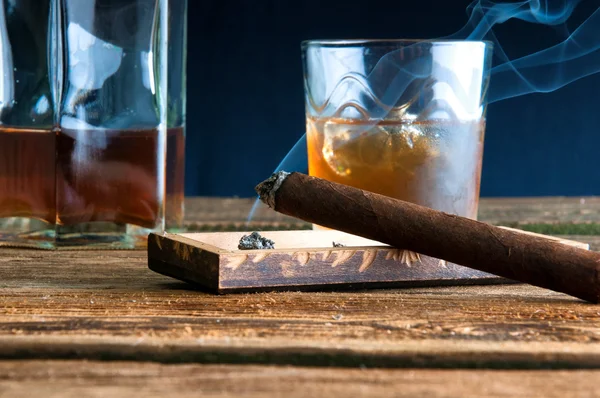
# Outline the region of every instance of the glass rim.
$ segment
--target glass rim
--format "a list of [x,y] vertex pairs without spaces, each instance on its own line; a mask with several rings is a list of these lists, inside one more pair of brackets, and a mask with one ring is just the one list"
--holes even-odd
[[372,46],[399,45],[405,44],[408,45],[429,44],[452,45],[465,45],[482,44],[492,49],[494,46],[493,42],[486,40],[468,40],[446,39],[313,39],[309,40],[303,40],[300,47],[305,48],[311,46],[332,47]]

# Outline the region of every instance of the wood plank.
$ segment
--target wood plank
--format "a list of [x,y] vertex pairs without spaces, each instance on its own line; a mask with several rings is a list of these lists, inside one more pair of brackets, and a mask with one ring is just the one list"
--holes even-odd
[[534,198],[482,198],[480,204],[479,218],[483,221],[491,223],[575,223],[600,222],[600,197],[536,197]]
[[558,237],[581,242],[585,242],[585,243],[589,244],[589,249],[595,251],[600,251],[600,236],[580,235],[559,235]]
[[0,361],[0,396],[7,398],[28,396],[51,398],[55,397],[74,398],[108,396],[116,398],[122,397],[143,396],[148,398],[169,396],[174,398],[203,396],[220,397],[315,397],[338,396],[367,397],[466,397],[474,396],[499,397],[561,397],[600,396],[597,390],[597,382],[600,378],[600,371],[501,371],[489,370],[467,371],[463,370],[379,369],[302,368],[294,367],[217,365],[167,365],[139,362],[49,361]]
[[[533,198],[481,198],[479,209],[479,220],[498,224],[523,223],[539,223],[600,222],[600,197],[537,197]],[[255,200],[254,198],[186,198],[186,220],[191,223],[204,222],[233,222],[240,223],[246,220]],[[284,216],[269,209],[261,204],[258,208],[253,219],[258,222],[297,222],[297,220]]]
[[140,359],[171,362],[277,363],[281,364],[406,367],[566,368],[600,368],[600,308],[557,293],[522,285],[381,290],[360,292],[270,293],[217,296],[190,289],[188,285],[157,274],[147,269],[145,252],[55,252],[5,249],[0,254],[0,358],[45,358]]
[[551,236],[543,234],[526,231],[508,227],[500,226],[502,229],[537,237],[541,238],[548,239],[561,243],[565,245],[580,248],[586,250],[590,250],[590,243],[584,243],[580,241],[575,241],[564,237],[556,236]]

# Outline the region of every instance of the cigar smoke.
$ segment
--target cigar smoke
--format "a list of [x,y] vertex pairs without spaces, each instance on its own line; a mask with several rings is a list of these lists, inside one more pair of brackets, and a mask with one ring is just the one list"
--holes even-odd
[[[491,40],[495,46],[495,65],[491,72],[490,91],[488,95],[488,103],[533,93],[546,93],[554,91],[570,83],[600,71],[600,7],[590,14],[573,32],[566,31],[566,24],[581,0],[530,0],[512,3],[484,0],[472,2],[468,9],[470,17],[465,27],[450,37],[458,39],[465,38],[469,40]],[[511,60],[507,56],[492,29],[496,25],[504,23],[512,19],[516,19],[535,24],[562,27],[566,35],[558,44],[526,56]]]
[[[272,174],[275,174],[288,169],[293,171],[297,170],[306,172],[307,167],[306,138],[306,133],[300,138],[279,164]],[[252,208],[249,213],[247,220],[247,224],[251,221],[256,211],[262,202],[257,198],[254,203]]]
[[[462,29],[455,33],[441,39],[468,40],[488,40],[494,43],[494,66],[492,70],[488,99],[489,104],[499,101],[533,93],[549,93],[580,79],[600,71],[600,8],[596,8],[591,14],[572,31],[568,30],[567,23],[582,0],[527,0],[518,2],[483,0],[476,0],[467,7],[468,21]],[[494,31],[495,26],[506,23],[512,20],[518,20],[533,24],[555,27],[557,31],[562,31],[564,37],[555,45],[528,55],[511,60],[504,51]],[[306,172],[306,138],[304,134],[286,156],[275,171],[285,170]],[[404,90],[393,87],[387,93],[397,93],[397,97],[387,97],[385,103],[394,105]],[[259,202],[258,199],[248,216],[248,222],[252,219]],[[408,71],[400,70],[397,72],[406,75]]]

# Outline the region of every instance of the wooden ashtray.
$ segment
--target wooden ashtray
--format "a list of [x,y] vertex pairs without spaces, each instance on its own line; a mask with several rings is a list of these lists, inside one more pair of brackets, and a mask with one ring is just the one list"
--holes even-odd
[[[261,235],[275,241],[275,250],[238,250],[237,246],[241,237],[251,232],[188,233],[180,234],[150,235],[148,242],[148,265],[151,270],[183,281],[198,285],[220,294],[233,292],[275,290],[313,290],[337,287],[352,288],[500,283],[509,281],[500,277],[433,258],[393,248],[378,242],[336,231],[279,231],[261,232]],[[589,249],[588,244],[520,231],[558,241],[566,245]],[[345,246],[334,248],[334,242]]]

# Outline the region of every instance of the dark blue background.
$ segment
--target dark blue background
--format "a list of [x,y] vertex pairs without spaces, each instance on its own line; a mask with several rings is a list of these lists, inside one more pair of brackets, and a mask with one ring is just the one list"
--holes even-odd
[[[254,185],[269,175],[304,131],[304,111],[300,43],[304,39],[378,38],[433,38],[451,35],[467,22],[466,7],[470,2],[462,0],[424,0],[418,1],[360,0],[204,0],[189,2],[188,85],[186,173],[186,195],[252,196]],[[594,75],[549,94],[533,94],[489,105],[482,182],[482,196],[600,195],[600,173],[596,169],[600,162],[600,108],[600,75]],[[497,28],[498,38],[510,57],[520,56],[552,44],[559,38],[555,28],[519,23],[510,23]],[[589,0],[574,18],[590,14]]]

